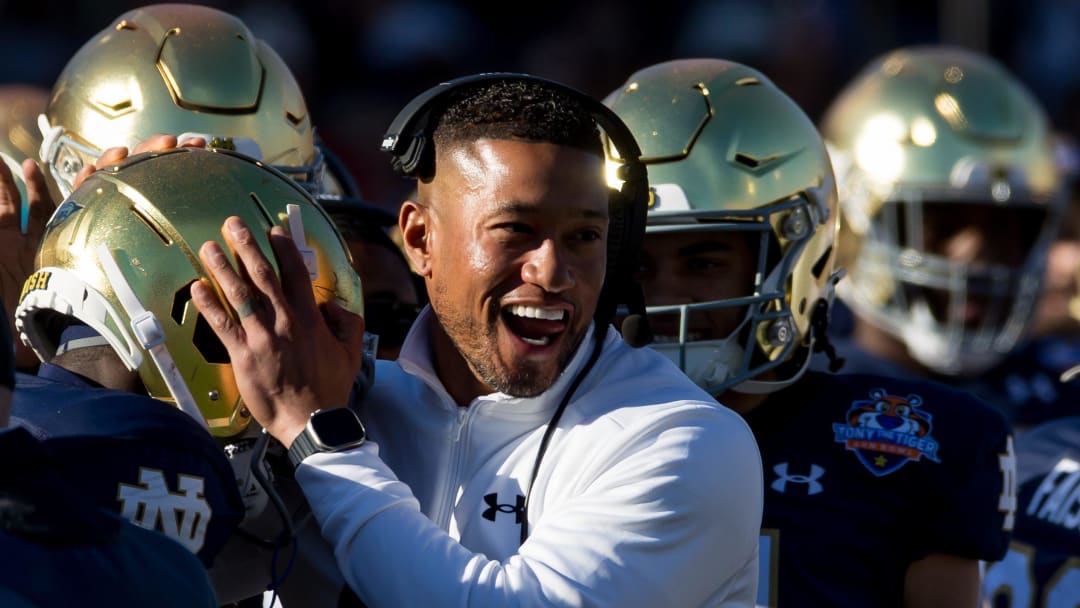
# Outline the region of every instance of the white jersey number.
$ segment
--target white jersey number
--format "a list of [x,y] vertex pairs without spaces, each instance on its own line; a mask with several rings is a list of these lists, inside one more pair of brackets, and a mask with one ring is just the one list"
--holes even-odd
[[1074,608],[1080,604],[1080,558],[1073,557],[1069,559],[1049,578],[1040,596],[1032,570],[1036,549],[1024,543],[1013,541],[1004,559],[990,566],[983,581],[984,596],[983,607],[998,606],[998,602],[1004,601],[1009,608]]

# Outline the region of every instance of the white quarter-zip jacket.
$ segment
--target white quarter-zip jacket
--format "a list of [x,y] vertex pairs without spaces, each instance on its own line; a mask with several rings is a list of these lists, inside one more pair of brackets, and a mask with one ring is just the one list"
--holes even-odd
[[[612,328],[606,331],[601,356],[574,393],[554,433],[532,488],[528,489],[542,435],[556,407],[595,346],[592,329],[554,386],[535,398],[518,398],[499,393],[480,396],[460,408],[437,379],[430,356],[429,324],[435,321],[427,308],[414,325],[397,362],[379,361],[374,385],[362,407],[370,441],[348,452],[312,454],[297,469],[297,478],[349,584],[368,606],[600,606],[639,607],[753,606],[757,582],[757,545],[763,501],[761,460],[753,435],[741,417],[716,402],[657,351],[630,348]],[[527,491],[529,537],[519,543]]]

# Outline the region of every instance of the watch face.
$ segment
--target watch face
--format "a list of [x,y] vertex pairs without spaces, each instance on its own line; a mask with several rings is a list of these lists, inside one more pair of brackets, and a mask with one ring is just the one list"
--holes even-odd
[[333,449],[345,447],[362,441],[365,437],[365,431],[356,414],[348,408],[342,407],[321,411],[311,418],[310,423],[318,441],[324,449]]

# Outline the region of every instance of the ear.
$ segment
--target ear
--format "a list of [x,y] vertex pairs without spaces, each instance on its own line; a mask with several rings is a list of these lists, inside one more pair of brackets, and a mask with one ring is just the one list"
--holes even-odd
[[431,222],[432,218],[428,208],[410,199],[402,203],[399,213],[398,225],[402,235],[402,248],[415,272],[422,277],[429,278],[431,270],[430,251],[432,244]]

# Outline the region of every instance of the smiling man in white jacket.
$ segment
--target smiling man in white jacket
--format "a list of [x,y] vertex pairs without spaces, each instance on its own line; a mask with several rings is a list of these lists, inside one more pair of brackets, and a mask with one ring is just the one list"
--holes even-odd
[[432,303],[415,323],[396,362],[381,361],[362,406],[368,441],[345,404],[360,364],[362,320],[336,307],[316,309],[298,235],[275,228],[269,234],[281,279],[245,225],[229,221],[222,229],[245,272],[237,273],[218,245],[208,242],[199,253],[226,301],[205,281],[192,286],[192,299],[229,351],[246,406],[264,427],[291,450],[300,484],[351,588],[368,606],[751,606],[757,585],[757,541],[762,505],[761,456],[742,418],[713,401],[658,352],[630,347],[610,325],[614,297],[627,294],[623,280],[633,267],[643,227],[608,214],[628,213],[617,204],[644,205],[644,174],[638,175],[640,192],[611,193],[603,177],[604,158],[597,123],[616,141],[622,158],[636,158],[636,146],[602,105],[557,83],[522,75],[483,75],[440,85],[408,105],[384,142],[401,172],[418,178],[418,196],[402,205],[399,220],[407,256],[426,282]]

